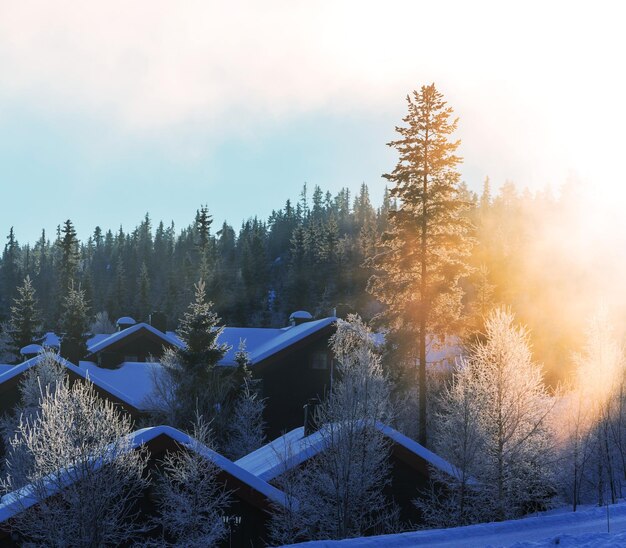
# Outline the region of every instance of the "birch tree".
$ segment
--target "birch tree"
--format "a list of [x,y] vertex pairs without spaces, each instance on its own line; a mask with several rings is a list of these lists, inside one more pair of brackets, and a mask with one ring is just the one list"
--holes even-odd
[[[438,417],[441,425],[438,430],[435,449],[462,471],[463,478],[454,478],[446,482],[458,500],[454,510],[461,523],[486,519],[499,520],[517,517],[544,505],[554,493],[553,457],[554,449],[548,418],[554,402],[544,387],[541,368],[532,361],[526,329],[515,325],[513,315],[505,309],[496,309],[486,319],[485,341],[473,345],[455,373],[452,387],[445,395],[444,413]],[[473,497],[480,497],[481,504],[467,507],[468,498],[460,496],[464,488],[467,495],[468,475],[476,481],[469,493]]]
[[159,515],[157,522],[163,529],[164,537],[159,541],[158,546],[168,545],[203,548],[209,546],[214,546],[224,539],[228,532],[224,518],[226,510],[230,503],[230,495],[218,481],[219,470],[207,455],[207,446],[211,445],[211,436],[207,425],[200,418],[194,426],[194,433],[190,447],[181,447],[180,451],[168,453],[162,464],[162,472],[158,479],[156,491],[158,501]]
[[249,366],[249,358],[245,348],[245,342],[241,341],[235,360],[238,365],[238,372],[237,377],[242,381],[232,409],[232,416],[229,421],[227,438],[224,449],[225,454],[233,460],[237,460],[262,446],[265,442],[265,436],[264,432],[265,424],[263,417],[265,406],[265,399],[261,397],[258,387],[258,381],[253,379]]
[[567,438],[562,445],[563,470],[570,469],[572,474],[562,477],[561,487],[571,499],[574,509],[581,502],[590,502],[594,500],[599,506],[609,502],[614,503],[621,495],[621,483],[626,477],[626,458],[625,454],[626,422],[625,366],[624,351],[618,340],[607,310],[601,307],[588,322],[582,351],[574,355],[575,381],[571,390],[562,397],[573,408],[568,417],[562,417]]
[[78,382],[72,385],[66,380],[59,385],[55,391],[48,389],[34,418],[20,421],[7,455],[7,476],[4,482],[5,490],[12,491],[24,487],[38,502],[33,506],[27,506],[29,497],[21,498],[18,492],[12,495],[23,508],[16,517],[14,527],[24,541],[50,547],[117,545],[132,539],[140,529],[137,502],[147,484],[143,474],[147,459],[146,451],[132,448],[130,443],[131,423],[129,418],[121,415],[111,403],[98,397],[91,385]]
[[397,523],[397,513],[384,494],[384,489],[390,480],[390,446],[376,425],[391,420],[392,414],[389,401],[390,391],[389,383],[381,368],[380,357],[375,351],[371,332],[357,315],[349,315],[347,321],[339,320],[336,333],[331,339],[331,345],[337,361],[337,381],[327,401],[322,403],[318,417],[319,434],[322,438],[323,449],[309,461],[289,491],[298,493],[298,507],[299,521],[288,515],[283,530],[294,527],[306,538],[333,539],[362,536],[376,532],[389,532]]

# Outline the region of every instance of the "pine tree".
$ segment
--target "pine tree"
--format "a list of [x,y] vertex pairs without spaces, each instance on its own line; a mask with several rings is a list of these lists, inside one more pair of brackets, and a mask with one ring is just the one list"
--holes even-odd
[[20,249],[18,241],[16,240],[13,227],[11,227],[2,256],[2,260],[0,264],[0,305],[2,305],[2,309],[0,309],[0,314],[8,309],[12,299],[16,294],[16,288],[18,284],[20,270],[19,265]]
[[156,392],[153,397],[155,413],[164,416],[177,427],[189,430],[198,414],[214,422],[216,427],[223,426],[221,422],[224,418],[223,407],[230,389],[229,379],[216,369],[216,365],[228,350],[228,346],[217,342],[224,328],[217,326],[220,320],[212,308],[212,303],[206,302],[204,281],[200,280],[195,286],[195,297],[182,318],[177,333],[185,347],[174,350],[167,350],[162,359],[164,376],[160,379],[156,379]]
[[70,283],[76,279],[80,255],[78,241],[76,231],[71,220],[67,219],[64,223],[61,232],[63,236],[59,243],[60,247],[61,255],[59,278],[59,294],[61,299],[67,294]]
[[139,276],[137,286],[137,305],[138,321],[147,321],[151,309],[150,296],[150,276],[145,261],[141,265],[139,272]]
[[11,308],[11,316],[9,326],[9,331],[14,353],[18,359],[20,349],[32,343],[40,327],[40,312],[38,306],[38,302],[35,291],[29,276],[26,276],[22,286],[18,287],[18,297],[14,300],[14,304]]
[[89,329],[89,308],[85,296],[85,292],[80,287],[76,288],[71,282],[67,295],[64,299],[63,306],[63,314],[61,318],[61,329],[63,334],[62,338],[61,351],[62,355],[71,362],[76,364],[86,355],[87,349],[86,341]]
[[377,271],[370,280],[368,290],[387,306],[383,318],[406,360],[419,359],[419,411],[420,443],[427,444],[427,430],[426,343],[429,336],[442,336],[448,333],[460,316],[462,292],[457,281],[469,271],[465,261],[470,249],[469,222],[461,215],[468,205],[459,197],[460,175],[456,168],[461,159],[454,154],[460,142],[448,140],[457,125],[457,120],[451,120],[452,109],[448,107],[433,83],[407,97],[408,113],[403,120],[408,126],[395,128],[402,138],[388,144],[399,152],[399,160],[393,172],[383,176],[394,184],[390,195],[399,200],[398,209],[390,211],[390,230],[384,236],[382,250],[370,263]]

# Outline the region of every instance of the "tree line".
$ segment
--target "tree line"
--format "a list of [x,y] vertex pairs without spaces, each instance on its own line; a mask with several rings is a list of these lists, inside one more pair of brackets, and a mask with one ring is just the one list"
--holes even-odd
[[70,283],[82,288],[93,312],[106,311],[112,320],[127,314],[144,322],[152,311],[162,311],[172,329],[192,298],[194,282],[204,279],[208,298],[215,303],[218,314],[229,325],[284,326],[290,313],[298,309],[310,310],[315,316],[330,315],[336,307],[364,310],[373,307],[373,299],[364,292],[368,273],[362,265],[386,225],[387,214],[392,205],[388,192],[377,209],[371,204],[368,186],[363,183],[355,195],[346,187],[333,196],[316,185],[312,190],[305,184],[295,205],[290,199],[264,221],[257,218],[245,220],[237,230],[226,222],[215,230],[211,213],[206,206],[201,206],[190,224],[177,231],[175,224],[154,223],[148,213],[133,230],[127,232],[121,227],[116,231],[96,227],[86,241],[79,241],[72,221],[68,219],[60,226],[52,240],[44,231],[34,244],[20,245],[12,227],[8,234],[0,262],[0,321],[7,320],[24,279],[28,276],[37,294],[42,329],[57,330]]

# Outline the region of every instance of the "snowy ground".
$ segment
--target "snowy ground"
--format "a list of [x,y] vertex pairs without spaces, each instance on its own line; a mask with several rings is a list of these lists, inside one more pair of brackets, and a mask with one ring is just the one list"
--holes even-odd
[[599,547],[626,547],[626,503],[620,503],[609,507],[607,528],[607,509],[595,507],[580,508],[576,513],[564,509],[523,519],[497,523],[480,524],[471,526],[447,529],[429,530],[391,535],[336,541],[318,541],[298,545],[307,548],[337,547],[342,548],[391,546],[398,547],[426,546],[431,547],[540,547],[557,546],[594,548]]

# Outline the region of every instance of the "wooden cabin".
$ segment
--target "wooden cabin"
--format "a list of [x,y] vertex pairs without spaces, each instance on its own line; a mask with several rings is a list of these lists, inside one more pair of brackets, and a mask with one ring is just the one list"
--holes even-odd
[[96,363],[99,367],[112,369],[128,362],[150,362],[159,361],[165,349],[180,347],[181,343],[177,338],[171,337],[147,323],[122,324],[119,332],[106,336],[96,336],[89,340],[87,353],[82,360]]
[[[376,423],[376,427],[390,444],[391,483],[386,489],[387,499],[395,502],[399,508],[401,521],[405,523],[417,524],[421,522],[421,515],[413,502],[423,490],[429,487],[431,478],[431,466],[445,473],[457,477],[459,473],[455,467],[428,449],[387,425]],[[237,465],[271,484],[278,485],[283,474],[294,469],[304,468],[314,459],[329,447],[329,436],[324,435],[324,427],[311,433],[305,432],[305,427],[299,427],[289,432],[236,461]]]
[[[228,535],[222,543],[223,547],[238,546],[249,546],[258,547],[267,545],[271,515],[274,507],[286,504],[286,497],[281,491],[180,431],[167,426],[159,426],[138,430],[129,436],[129,451],[145,446],[149,452],[148,472],[153,472],[159,468],[159,464],[167,453],[180,450],[195,451],[215,465],[218,470],[217,479],[230,494],[231,501],[225,513],[224,518],[228,525]],[[31,497],[25,496],[26,490],[5,495],[0,501],[0,545],[5,546],[18,546],[28,539],[23,539],[11,532],[11,524],[19,514],[38,502]],[[148,487],[137,504],[143,521],[147,523],[155,513],[157,506],[156,492],[152,487]],[[155,539],[161,538],[161,532],[158,527],[146,528],[145,537]]]
[[[282,328],[249,328],[225,327],[217,342],[227,344],[230,348],[218,365],[227,374],[237,366],[235,356],[241,341],[245,342],[253,377],[258,380],[266,405],[264,417],[269,438],[273,438],[301,424],[302,408],[310,398],[323,398],[331,388],[334,364],[328,341],[335,331],[336,318],[332,317],[315,320],[307,313],[301,311],[293,314],[289,326]],[[103,396],[120,405],[134,417],[139,417],[150,409],[149,398],[152,391],[154,375],[161,366],[160,361],[165,348],[180,348],[184,345],[174,332],[164,332],[147,323],[132,323],[132,318],[122,318],[116,333],[95,335],[87,341],[87,355],[76,364],[67,360],[61,359],[71,378],[89,378]],[[36,357],[14,367],[0,370],[0,411],[7,411],[13,408],[19,399],[18,383],[24,370],[37,363]],[[46,334],[47,345],[58,338],[52,334]]]

